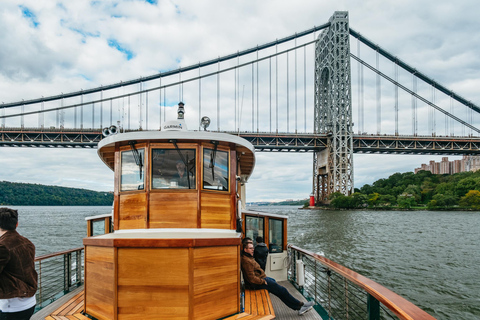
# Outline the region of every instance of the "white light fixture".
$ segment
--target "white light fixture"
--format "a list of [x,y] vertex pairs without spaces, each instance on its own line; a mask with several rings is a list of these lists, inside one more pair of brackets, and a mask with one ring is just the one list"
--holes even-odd
[[205,132],[208,127],[209,127],[210,123],[211,122],[209,117],[205,116],[204,115],[201,119],[201,125],[204,129]]

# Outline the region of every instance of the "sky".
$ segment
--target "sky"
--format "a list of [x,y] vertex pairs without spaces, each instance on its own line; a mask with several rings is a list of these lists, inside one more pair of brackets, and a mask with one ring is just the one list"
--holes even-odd
[[[159,0],[139,1],[72,1],[2,0],[0,7],[0,102],[10,102],[91,88],[149,75],[248,49],[326,23],[335,11],[348,11],[351,28],[438,82],[476,104],[480,104],[480,20],[477,15],[480,5],[477,0],[444,1],[440,0],[402,1],[378,0],[352,1],[299,0],[295,1],[207,0],[163,1]],[[82,188],[100,191],[113,191],[113,173],[98,159],[95,149],[40,149],[0,147],[0,180]],[[275,201],[307,198],[312,191],[312,153],[257,153],[256,168],[247,185],[247,201]],[[411,171],[432,159],[439,161],[440,156],[386,155],[370,155],[354,154],[354,175],[355,187],[360,187],[397,172]],[[406,118],[411,115],[400,114]],[[451,156],[450,160],[460,158]]]

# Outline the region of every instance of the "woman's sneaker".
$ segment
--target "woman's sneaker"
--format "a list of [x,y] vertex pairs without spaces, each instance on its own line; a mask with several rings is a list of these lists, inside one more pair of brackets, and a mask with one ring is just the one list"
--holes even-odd
[[311,310],[314,304],[314,302],[312,301],[307,301],[309,302],[305,302],[303,306],[298,310],[298,314],[301,315],[302,315],[307,312]]

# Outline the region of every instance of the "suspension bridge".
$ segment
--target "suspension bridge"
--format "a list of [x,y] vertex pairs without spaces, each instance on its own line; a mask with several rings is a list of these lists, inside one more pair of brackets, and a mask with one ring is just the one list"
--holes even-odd
[[299,33],[229,55],[149,76],[85,90],[34,99],[0,104],[0,147],[41,147],[94,148],[102,138],[102,131],[114,125],[123,132],[142,130],[161,130],[163,122],[176,118],[176,110],[179,100],[185,103],[188,129],[203,130],[200,124],[202,116],[208,115],[212,121],[209,130],[238,135],[250,141],[259,152],[311,152],[313,156],[313,191],[317,203],[326,201],[332,192],[353,193],[353,153],[402,154],[443,154],[447,155],[478,154],[480,143],[478,124],[479,107],[445,87],[380,47],[350,27],[348,12],[335,12],[327,23]]

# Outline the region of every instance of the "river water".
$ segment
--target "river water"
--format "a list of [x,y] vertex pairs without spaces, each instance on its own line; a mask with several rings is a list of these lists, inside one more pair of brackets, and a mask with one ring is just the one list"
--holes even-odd
[[[303,210],[289,206],[273,206],[269,207],[248,208],[288,215],[288,242],[324,256],[370,278],[406,298],[438,319],[450,319],[461,320],[480,319],[480,212],[382,211],[357,211]],[[40,255],[82,246],[81,239],[86,236],[86,226],[85,217],[109,213],[112,207],[13,207],[19,210],[19,232],[33,241],[37,248],[37,256]]]

